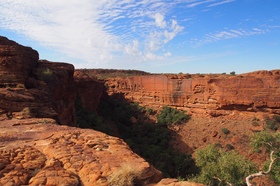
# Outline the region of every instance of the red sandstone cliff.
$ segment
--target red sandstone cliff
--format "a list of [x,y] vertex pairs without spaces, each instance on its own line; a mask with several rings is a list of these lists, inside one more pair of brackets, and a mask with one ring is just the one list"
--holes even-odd
[[88,76],[83,73],[77,71],[74,76],[74,66],[70,64],[64,63],[50,62],[46,60],[39,60],[38,52],[29,47],[22,46],[15,42],[0,36],[0,118],[4,119],[11,118],[51,118],[56,119],[58,123],[72,126],[76,126],[75,109],[75,101],[77,97],[82,101],[84,107],[90,111],[96,111],[101,97],[105,90],[104,83],[98,81],[94,78]]
[[0,113],[2,119],[13,118],[31,118],[35,117],[42,118],[44,117],[56,119],[60,123],[75,126],[75,116],[74,107],[75,91],[73,77],[74,69],[73,65],[62,63],[53,63],[45,61],[38,61],[39,57],[38,52],[28,47],[22,46],[4,37],[0,37]]
[[129,99],[151,107],[166,105],[185,108],[190,110],[190,112],[208,114],[215,116],[223,114],[229,114],[232,110],[249,111],[258,111],[276,113],[280,114],[280,70],[276,70],[272,71],[262,71],[238,75],[239,76],[221,75],[155,75],[139,76],[124,78],[109,78],[106,83],[108,85],[110,94],[117,93],[122,93]]

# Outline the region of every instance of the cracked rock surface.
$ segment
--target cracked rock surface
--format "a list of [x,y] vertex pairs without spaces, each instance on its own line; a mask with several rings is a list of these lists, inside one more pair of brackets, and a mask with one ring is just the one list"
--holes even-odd
[[159,182],[161,178],[161,173],[140,157],[131,151],[131,150],[122,139],[116,138],[97,131],[86,129],[82,129],[66,126],[62,126],[55,124],[51,119],[47,119],[49,124],[43,124],[39,121],[43,119],[33,119],[21,120],[13,119],[0,122],[0,185],[80,185],[109,185],[107,178],[124,163],[132,164],[136,168],[141,170],[141,182],[146,184]]

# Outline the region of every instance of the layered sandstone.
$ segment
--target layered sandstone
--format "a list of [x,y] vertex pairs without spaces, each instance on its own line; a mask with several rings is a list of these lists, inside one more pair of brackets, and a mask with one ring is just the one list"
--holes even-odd
[[280,70],[276,70],[272,71],[261,71],[235,76],[225,75],[151,75],[122,78],[113,78],[107,79],[108,91],[111,94],[121,93],[127,98],[135,102],[152,107],[167,105],[187,109],[194,113],[206,113],[215,116],[232,113],[232,111],[237,110],[237,111],[268,112],[280,114]]

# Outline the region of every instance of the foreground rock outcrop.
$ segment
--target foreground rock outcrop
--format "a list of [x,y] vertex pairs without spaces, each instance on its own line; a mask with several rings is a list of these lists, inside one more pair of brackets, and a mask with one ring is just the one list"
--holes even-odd
[[151,75],[122,78],[111,78],[106,81],[109,88],[109,93],[114,94],[118,93],[122,94],[128,99],[149,106],[153,107],[165,105],[179,107],[190,110],[190,112],[195,113],[209,114],[213,116],[225,115],[229,114],[233,111],[267,112],[276,114],[280,114],[280,70],[275,70],[273,71],[261,71],[235,76],[223,74],[219,75]]
[[72,127],[56,125],[54,120],[50,119],[30,119],[20,120],[14,119],[0,122],[0,185],[94,185],[108,185],[107,178],[119,168],[121,164],[126,163],[133,165],[133,167],[140,169],[141,173],[140,182],[146,184],[160,181],[161,177],[161,173],[147,163],[144,159],[133,153],[125,143],[121,139],[109,136],[103,133],[87,129],[80,129]]

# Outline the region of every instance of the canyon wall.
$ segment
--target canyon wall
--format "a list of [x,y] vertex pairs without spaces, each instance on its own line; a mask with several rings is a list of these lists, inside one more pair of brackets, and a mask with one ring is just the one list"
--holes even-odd
[[102,94],[104,91],[104,84],[95,79],[79,73],[74,76],[74,66],[70,64],[64,63],[50,62],[46,60],[39,60],[39,56],[38,52],[29,47],[22,46],[15,42],[0,36],[0,120],[15,118],[21,119],[32,118],[54,118],[58,123],[71,126],[76,126],[75,101],[78,96],[81,99],[84,106],[91,111],[96,111]]
[[201,113],[216,116],[228,114],[235,110],[235,111],[266,112],[280,114],[280,70],[276,70],[272,71],[259,71],[235,76],[223,74],[219,75],[155,75],[139,76],[124,78],[113,78],[107,79],[108,90],[109,94],[122,94],[128,99],[150,107],[160,107],[165,105],[177,107],[188,110],[193,113]]

